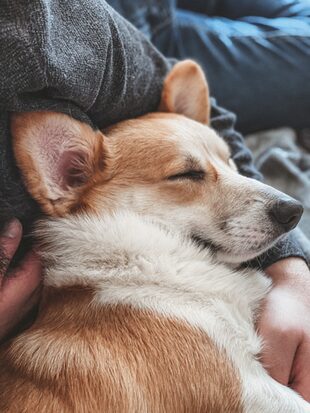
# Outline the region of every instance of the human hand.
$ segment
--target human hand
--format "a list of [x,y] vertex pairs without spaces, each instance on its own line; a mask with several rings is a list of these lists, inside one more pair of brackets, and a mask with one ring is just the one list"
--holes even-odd
[[22,232],[22,226],[18,220],[13,220],[6,229],[0,236],[0,342],[10,332],[17,323],[23,319],[38,300],[41,280],[41,266],[39,261],[34,252],[28,253],[19,267],[11,271],[6,277],[9,264],[15,253],[21,240]]
[[266,272],[273,280],[273,287],[264,304],[258,327],[265,343],[262,356],[263,365],[274,379],[298,392],[303,398],[310,402],[310,272],[308,267],[302,259],[296,258],[287,258],[276,263],[267,268]]

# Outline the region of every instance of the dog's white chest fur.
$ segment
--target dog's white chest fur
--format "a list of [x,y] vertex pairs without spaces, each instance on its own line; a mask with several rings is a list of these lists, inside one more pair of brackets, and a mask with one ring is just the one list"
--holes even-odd
[[148,309],[164,316],[175,317],[205,331],[220,349],[224,349],[240,374],[243,387],[243,403],[247,412],[300,412],[305,411],[300,398],[294,393],[275,382],[269,377],[256,358],[261,348],[260,340],[254,329],[255,316],[261,301],[266,295],[270,287],[270,282],[262,273],[252,270],[235,271],[225,265],[214,263],[209,251],[200,249],[190,241],[166,230],[148,220],[129,213],[120,213],[101,218],[83,216],[49,221],[40,231],[46,243],[46,255],[50,264],[46,273],[45,284],[53,286],[86,285],[94,287],[96,291],[96,302],[103,304],[129,304],[140,309]]

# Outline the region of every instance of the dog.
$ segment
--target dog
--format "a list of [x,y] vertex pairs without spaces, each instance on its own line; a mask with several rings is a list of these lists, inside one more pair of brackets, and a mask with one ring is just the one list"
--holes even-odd
[[47,112],[15,114],[12,118],[12,133],[15,156],[28,190],[49,217],[38,223],[36,234],[45,269],[43,294],[37,319],[32,326],[2,347],[0,361],[0,412],[5,413],[29,412],[180,413],[281,413],[310,412],[310,405],[295,392],[272,379],[258,360],[263,344],[254,327],[261,303],[271,287],[270,280],[259,271],[240,268],[240,264],[261,254],[298,224],[303,207],[295,200],[261,183],[240,175],[223,140],[209,126],[209,102],[208,85],[201,69],[195,62],[188,60],[176,64],[165,79],[159,111],[136,119],[123,121],[101,132],[63,114]]

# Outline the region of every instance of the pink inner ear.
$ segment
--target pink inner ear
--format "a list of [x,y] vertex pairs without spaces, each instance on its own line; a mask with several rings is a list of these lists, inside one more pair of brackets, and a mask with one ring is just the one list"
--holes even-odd
[[57,170],[57,174],[61,179],[61,188],[65,190],[69,187],[76,187],[80,186],[86,182],[88,177],[87,170],[87,156],[84,152],[76,150],[71,150],[69,151],[65,151],[60,157]]
[[77,187],[83,184],[89,176],[89,172],[87,167],[88,163],[88,154],[77,146],[77,138],[79,138],[80,130],[73,124],[63,123],[57,123],[50,121],[43,128],[38,131],[37,136],[38,150],[37,159],[40,165],[40,169],[49,184],[51,190],[57,192],[57,188],[63,191],[67,190],[71,187]]

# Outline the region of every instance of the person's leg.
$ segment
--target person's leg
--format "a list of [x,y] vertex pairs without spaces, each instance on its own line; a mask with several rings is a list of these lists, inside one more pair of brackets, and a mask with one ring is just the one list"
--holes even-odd
[[299,17],[304,16],[309,17],[310,13],[310,0],[260,0],[258,1],[248,0],[178,0],[177,4],[179,8],[205,14],[209,16],[215,16],[215,15],[232,19],[238,19],[249,16],[257,16],[269,18],[284,17]]
[[221,15],[219,13],[219,9],[221,5],[221,1],[217,0],[177,0],[177,7],[184,10],[189,10],[198,13],[206,14],[209,16]]
[[208,78],[212,93],[218,100],[220,104],[237,113],[239,122],[238,126],[244,133],[287,125],[298,129],[310,126],[309,108],[310,107],[310,10],[309,17],[297,18],[282,18],[270,19],[259,17],[248,17],[238,21],[220,17],[209,17],[193,12],[178,10],[175,15],[174,31],[169,33],[161,33],[153,40],[164,54],[179,58],[193,58],[200,62],[204,68]]
[[120,14],[128,20],[145,35],[151,40],[154,34],[161,33],[164,29],[165,33],[171,32],[171,26],[173,22],[176,8],[176,0],[107,0],[107,3],[115,9]]

